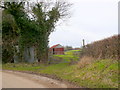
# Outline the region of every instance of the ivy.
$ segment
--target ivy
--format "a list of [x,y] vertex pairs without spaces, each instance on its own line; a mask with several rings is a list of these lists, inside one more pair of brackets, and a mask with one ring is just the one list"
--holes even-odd
[[[62,10],[62,8],[63,8],[65,3],[56,3],[53,5],[49,6],[48,3],[42,3],[40,2],[35,4],[32,8],[30,6],[33,16],[34,16],[32,20],[27,12],[24,10],[26,10],[25,5],[26,2],[4,2],[4,6],[2,6],[2,7],[6,13],[11,15],[14,20],[14,22],[15,24],[11,26],[12,28],[12,30],[9,27],[9,30],[14,31],[18,35],[15,37],[17,37],[15,41],[19,41],[17,43],[19,46],[21,59],[23,62],[23,52],[25,48],[26,47],[30,47],[34,46],[36,51],[38,60],[42,62],[47,63],[48,58],[48,54],[49,36],[54,30],[56,22],[66,14],[64,13],[63,13],[65,9],[64,9]],[[46,9],[46,6],[50,7],[53,6],[51,9]],[[7,24],[5,24],[5,28],[4,31],[7,30]],[[12,33],[9,33],[9,35],[13,35]],[[8,36],[8,35],[4,35],[4,37]],[[11,37],[9,38],[13,40],[13,38]],[[61,14],[61,10],[63,11],[62,12]],[[68,6],[69,8],[69,5]],[[9,22],[10,24],[10,21]]]

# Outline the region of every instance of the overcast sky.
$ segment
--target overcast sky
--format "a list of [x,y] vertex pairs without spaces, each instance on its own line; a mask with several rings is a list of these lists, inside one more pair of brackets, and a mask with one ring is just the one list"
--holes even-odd
[[116,34],[118,34],[118,1],[120,0],[68,0],[68,2],[72,2],[73,4],[70,11],[71,11],[71,18],[67,19],[67,21],[63,22],[58,26],[56,28],[55,32],[53,32],[50,36],[50,43],[49,45],[51,46],[56,44],[60,44],[64,46],[69,45],[67,46],[80,47],[82,44],[82,39],[85,39],[85,44],[90,43],[94,41],[106,38]]

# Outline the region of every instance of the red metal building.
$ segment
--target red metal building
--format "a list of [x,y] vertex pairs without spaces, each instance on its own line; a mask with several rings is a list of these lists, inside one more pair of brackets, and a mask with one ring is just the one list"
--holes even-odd
[[50,48],[50,52],[51,54],[55,54],[59,55],[60,54],[64,54],[64,47],[59,44],[58,44],[56,45],[55,45]]

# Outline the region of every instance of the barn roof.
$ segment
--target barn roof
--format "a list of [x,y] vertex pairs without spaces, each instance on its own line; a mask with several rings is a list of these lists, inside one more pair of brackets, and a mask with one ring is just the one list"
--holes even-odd
[[61,44],[55,44],[57,45],[52,45],[54,46],[50,47],[50,49],[54,48],[59,45]]

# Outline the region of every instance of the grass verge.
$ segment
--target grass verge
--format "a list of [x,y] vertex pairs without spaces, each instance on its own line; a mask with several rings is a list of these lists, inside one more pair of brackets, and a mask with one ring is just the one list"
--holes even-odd
[[118,88],[118,61],[114,60],[105,59],[103,60],[98,60],[82,68],[78,68],[78,65],[80,64],[70,65],[67,63],[54,64],[46,66],[42,64],[29,64],[25,63],[17,64],[3,64],[3,69],[9,70],[26,71],[31,71],[37,73],[45,74],[49,75],[53,76],[52,75],[56,76],[61,79],[66,80],[75,84],[82,87],[91,88]]

